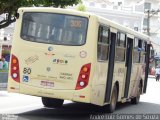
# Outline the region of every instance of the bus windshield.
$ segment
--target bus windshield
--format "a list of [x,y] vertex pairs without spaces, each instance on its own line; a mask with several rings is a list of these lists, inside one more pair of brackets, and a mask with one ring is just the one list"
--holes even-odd
[[65,45],[73,45],[77,46],[85,44],[88,25],[88,18],[84,17],[74,16],[72,15],[60,14],[40,12],[25,12],[23,16],[22,24],[21,37],[22,39],[33,42],[46,43],[50,44]]

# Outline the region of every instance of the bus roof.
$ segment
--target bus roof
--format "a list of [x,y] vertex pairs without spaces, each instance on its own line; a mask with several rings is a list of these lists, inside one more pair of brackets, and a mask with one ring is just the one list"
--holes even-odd
[[135,36],[135,37],[139,37],[138,38],[146,40],[148,42],[150,42],[150,37],[149,36],[144,34],[137,31],[135,31],[132,29],[124,26],[118,23],[112,21],[103,17],[99,16],[97,16],[100,23],[105,24],[108,26],[115,28],[120,31],[125,32],[123,33],[128,33]]
[[104,24],[111,27],[116,28],[116,29],[121,31],[125,33],[128,33],[135,36],[135,37],[139,37],[138,38],[146,40],[148,42],[150,42],[150,37],[146,35],[139,32],[135,31],[132,29],[119,24],[108,19],[97,15],[93,13],[85,12],[83,12],[71,9],[54,8],[52,8],[54,7],[22,7],[21,9],[20,7],[18,11],[29,12],[51,12],[65,14],[80,16],[89,18],[91,16],[96,16],[96,17],[100,23]]
[[20,11],[24,10],[22,11],[25,12],[34,12],[32,11],[37,12],[51,12],[52,14],[52,12],[56,13],[67,14],[79,16],[85,17],[89,18],[90,15],[94,15],[92,13],[86,12],[82,12],[77,10],[71,9],[58,8],[48,7],[24,7],[17,9]]

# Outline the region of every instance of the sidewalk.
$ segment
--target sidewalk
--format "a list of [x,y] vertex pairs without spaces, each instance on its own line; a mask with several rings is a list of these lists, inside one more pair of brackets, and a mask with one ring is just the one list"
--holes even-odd
[[148,75],[148,78],[155,78],[155,76],[153,75]]
[[0,75],[0,91],[5,90],[7,90],[8,76],[8,72],[2,72],[1,70]]
[[8,72],[0,72],[0,83],[7,83],[8,81]]
[[0,91],[5,90],[7,90],[7,83],[0,83]]

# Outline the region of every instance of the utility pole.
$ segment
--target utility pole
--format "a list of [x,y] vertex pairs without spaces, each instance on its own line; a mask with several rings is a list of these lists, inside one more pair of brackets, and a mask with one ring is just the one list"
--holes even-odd
[[147,35],[150,36],[150,10],[148,10],[147,13]]
[[147,13],[147,35],[150,36],[150,19],[151,17],[159,12],[160,12],[159,8],[158,10],[154,11],[156,10],[148,10],[144,12]]
[[[159,12],[160,12],[159,8],[158,10],[148,10],[144,12],[147,13],[147,35],[150,36],[150,18]],[[152,48],[150,55],[152,57],[153,56],[154,58],[155,50]]]

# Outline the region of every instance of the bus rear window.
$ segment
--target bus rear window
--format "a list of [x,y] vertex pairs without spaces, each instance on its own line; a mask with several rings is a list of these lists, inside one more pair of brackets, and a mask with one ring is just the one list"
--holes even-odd
[[88,18],[76,16],[62,14],[44,13],[30,12],[26,12],[25,14],[24,12],[22,23],[21,38],[28,41],[44,43],[52,44],[65,45],[81,45],[85,44],[86,40],[87,29],[88,25]]

